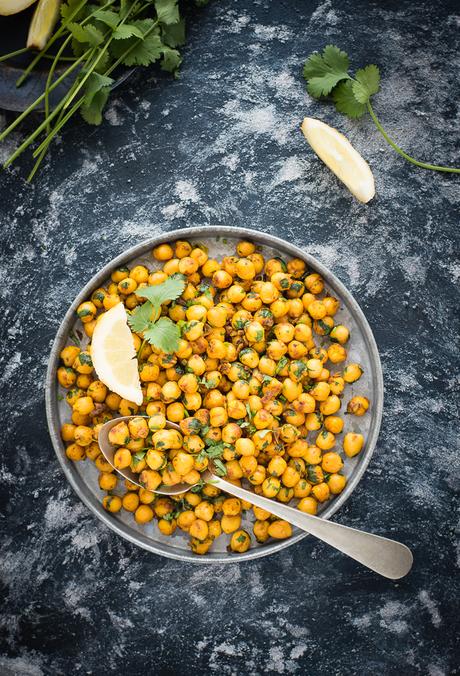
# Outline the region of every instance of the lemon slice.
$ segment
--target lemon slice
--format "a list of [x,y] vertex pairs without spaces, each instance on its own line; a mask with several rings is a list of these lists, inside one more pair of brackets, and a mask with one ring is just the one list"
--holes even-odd
[[18,13],[22,11],[34,3],[37,0],[0,0],[0,15],[12,15]]
[[42,50],[45,46],[51,34],[58,19],[61,0],[39,0],[29,27],[27,43],[27,47]]
[[141,405],[143,401],[143,396],[140,384],[138,370],[138,363],[132,335],[127,323],[127,315],[123,303],[119,303],[99,317],[93,332],[91,347],[91,355],[94,367],[99,378],[109,389],[131,402]]
[[369,202],[375,196],[375,186],[373,174],[368,164],[353,147],[345,136],[332,127],[314,118],[305,118],[301,126],[301,130],[314,151],[319,157],[347,187],[354,196],[363,203]]

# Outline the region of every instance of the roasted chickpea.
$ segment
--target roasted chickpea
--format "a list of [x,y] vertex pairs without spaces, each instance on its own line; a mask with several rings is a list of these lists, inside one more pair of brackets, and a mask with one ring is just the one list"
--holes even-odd
[[349,432],[344,436],[343,443],[343,448],[346,455],[351,458],[358,454],[361,450],[363,446],[364,442],[364,438],[362,434],[358,433],[353,433]]
[[347,352],[345,348],[341,345],[337,343],[332,343],[327,350],[328,358],[332,363],[339,363],[345,360],[347,356]]
[[363,416],[368,409],[370,404],[369,399],[363,396],[355,396],[348,402],[347,409],[347,413],[352,414],[358,416]]
[[246,531],[242,530],[238,530],[233,533],[230,542],[230,546],[231,550],[235,552],[242,553],[248,550],[250,546],[251,540],[250,536]]
[[275,539],[284,539],[290,537],[292,534],[292,529],[291,524],[285,521],[281,520],[276,520],[269,524],[268,531],[269,536]]
[[353,383],[357,381],[361,377],[363,373],[363,369],[359,364],[355,363],[350,363],[344,368],[343,373],[343,380],[348,383]]
[[340,474],[331,474],[329,477],[327,482],[330,490],[331,494],[336,495],[343,491],[345,487],[346,483],[346,477]]
[[120,497],[115,495],[107,495],[102,499],[102,504],[105,510],[112,513],[116,513],[119,512],[122,506],[122,501]]
[[317,508],[318,504],[316,499],[313,497],[303,497],[296,506],[299,510],[308,514],[315,515],[317,514]]

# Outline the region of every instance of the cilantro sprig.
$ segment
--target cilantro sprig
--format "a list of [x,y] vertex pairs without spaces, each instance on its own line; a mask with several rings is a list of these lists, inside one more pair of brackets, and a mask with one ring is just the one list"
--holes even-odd
[[[4,162],[4,169],[13,163],[18,156],[38,140],[38,145],[31,154],[36,160],[27,180],[31,181],[45,156],[52,141],[78,110],[88,124],[101,125],[103,111],[115,84],[119,67],[148,66],[157,61],[163,70],[176,74],[182,59],[177,48],[185,44],[185,21],[180,15],[178,0],[67,0],[61,3],[59,23],[42,50],[37,53],[18,79],[16,86],[21,86],[40,61],[47,59],[50,65],[43,92],[0,134],[0,142],[7,138],[20,123],[40,106],[44,107],[44,118],[18,147]],[[23,52],[28,52],[30,48],[26,48],[0,57],[0,62],[7,61]],[[58,86],[60,98],[52,103],[51,95]],[[205,4],[204,0],[195,0],[196,5]]]
[[164,352],[169,353],[176,351],[179,347],[180,333],[180,327],[168,317],[160,317],[162,304],[176,299],[183,293],[186,283],[182,274],[176,274],[169,277],[161,284],[142,287],[135,291],[137,296],[147,299],[145,303],[135,308],[128,317],[128,324],[135,333],[143,334],[143,341],[139,350],[140,354],[146,341]]
[[354,78],[350,73],[350,62],[347,53],[341,50],[336,45],[327,45],[323,50],[322,54],[316,53],[311,54],[305,63],[303,70],[304,77],[307,82],[307,91],[314,99],[331,96],[337,110],[351,118],[359,118],[368,112],[378,130],[393,149],[409,162],[419,167],[430,170],[453,173],[460,173],[460,168],[441,166],[419,161],[407,154],[387,133],[382,126],[371,104],[371,98],[380,90],[380,75],[379,68],[373,64],[368,65],[356,71]]

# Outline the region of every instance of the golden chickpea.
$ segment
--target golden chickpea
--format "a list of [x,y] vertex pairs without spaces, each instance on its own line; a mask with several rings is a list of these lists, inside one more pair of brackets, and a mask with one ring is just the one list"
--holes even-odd
[[155,259],[159,261],[167,261],[173,258],[174,253],[172,247],[168,244],[165,243],[158,246],[153,249],[152,254]]
[[338,434],[343,431],[344,423],[343,419],[338,416],[328,415],[324,420],[324,427],[330,432],[334,434]]
[[189,528],[189,532],[192,537],[200,541],[204,541],[209,535],[209,530],[208,523],[202,519],[196,518],[191,524]]
[[216,406],[210,410],[210,423],[212,427],[221,427],[228,423],[228,417],[227,412],[225,408],[220,406]]
[[175,456],[172,461],[173,466],[176,472],[181,475],[185,475],[189,473],[193,469],[194,465],[194,459],[192,455],[183,451],[179,450]]
[[127,448],[123,447],[116,450],[113,460],[114,466],[118,469],[124,469],[130,466],[132,459],[131,451]]
[[266,470],[264,466],[259,464],[256,469],[248,478],[250,483],[255,486],[260,486],[264,481],[266,477]]
[[355,396],[348,402],[347,409],[347,413],[352,414],[358,416],[363,416],[368,409],[370,404],[369,399],[363,396]]
[[338,374],[334,374],[328,379],[328,383],[330,387],[332,393],[338,395],[343,392],[345,386],[345,382],[343,378]]
[[118,479],[116,474],[112,473],[108,473],[102,472],[99,477],[99,486],[102,490],[109,491],[114,490],[117,484]]
[[317,510],[318,504],[316,498],[309,496],[311,497],[305,497],[301,499],[297,505],[297,509],[305,513],[313,515],[317,515]]
[[331,494],[336,495],[343,491],[345,487],[346,483],[346,477],[340,474],[336,474],[334,473],[329,476],[328,480],[328,484]]
[[321,381],[314,386],[310,389],[309,393],[316,401],[323,402],[327,400],[330,394],[330,387],[328,383]]
[[79,318],[83,324],[90,322],[95,318],[97,312],[97,308],[93,302],[89,301],[80,304],[77,309],[76,313]]
[[102,288],[98,288],[93,293],[91,297],[91,300],[96,307],[98,308],[102,308],[104,299],[106,297],[107,293],[106,289]]
[[348,457],[352,458],[360,452],[363,446],[364,442],[364,438],[362,434],[358,434],[354,432],[347,432],[343,439],[343,449]]
[[301,413],[313,413],[315,410],[316,402],[313,396],[309,393],[303,392],[305,393],[300,394],[298,398],[292,402],[292,405],[295,410]]
[[262,491],[264,496],[270,498],[274,498],[278,493],[281,487],[281,482],[277,477],[273,476],[269,476],[263,481],[262,486]]
[[318,502],[323,502],[327,501],[330,497],[330,490],[328,484],[324,482],[312,486],[312,493],[315,498]]
[[150,491],[155,491],[162,482],[162,477],[157,471],[144,469],[140,474],[139,478],[139,482],[143,485],[144,488]]
[[308,305],[307,310],[311,317],[315,320],[319,320],[324,318],[327,314],[325,304],[320,300],[315,300]]
[[190,510],[187,510],[179,514],[177,518],[177,524],[181,530],[189,531],[191,525],[197,518],[194,512]]
[[155,493],[154,493],[143,488],[140,488],[138,493],[140,501],[143,504],[149,505],[150,504],[155,500]]
[[268,532],[269,536],[275,539],[284,539],[290,537],[292,534],[292,529],[291,524],[285,521],[281,520],[276,520],[269,524]]
[[329,316],[334,316],[337,312],[340,306],[339,302],[336,298],[329,296],[322,298],[324,304],[326,308],[327,314]]
[[311,486],[306,479],[302,478],[294,487],[294,497],[298,498],[302,498],[306,497],[310,494],[311,490]]
[[344,368],[343,373],[343,380],[348,383],[353,383],[357,381],[361,377],[363,373],[363,369],[359,364],[355,363],[350,363]]
[[335,452],[328,452],[323,455],[321,466],[325,472],[330,474],[339,472],[343,466],[343,462],[339,454]]
[[332,343],[327,350],[328,358],[332,363],[339,363],[345,360],[347,356],[347,352],[345,348],[341,345],[337,343]]
[[[275,477],[281,477],[283,474],[287,467],[287,463],[280,455],[275,455],[270,461],[267,468],[269,474]],[[261,517],[256,517],[259,518]]]
[[264,543],[269,537],[268,530],[270,525],[268,521],[264,520],[256,520],[253,526],[253,532],[256,539],[258,543]]
[[175,245],[175,250],[174,255],[179,259],[189,256],[192,251],[192,247],[188,241],[178,240]]
[[329,334],[331,339],[341,344],[345,344],[348,340],[350,335],[349,329],[343,325],[339,324],[334,327]]
[[233,281],[232,277],[227,271],[223,269],[224,270],[219,270],[214,273],[212,277],[212,282],[215,287],[219,289],[224,289],[228,288],[232,285]]
[[228,534],[236,531],[240,528],[241,524],[241,515],[227,515],[223,514],[221,521],[221,527],[223,532]]
[[61,438],[65,441],[74,441],[75,439],[75,430],[78,428],[74,425],[69,423],[64,423],[61,428]]
[[102,499],[102,504],[105,510],[112,513],[116,513],[119,512],[122,506],[122,501],[119,496],[111,495],[107,495]]
[[309,377],[314,379],[321,375],[321,372],[323,368],[323,365],[321,360],[315,358],[307,360],[306,364]]
[[299,481],[301,477],[299,473],[294,467],[288,466],[285,470],[282,476],[281,480],[284,485],[289,488],[293,488]]
[[236,247],[236,251],[239,256],[244,257],[254,253],[256,249],[255,245],[251,242],[247,240],[242,240],[238,242]]
[[256,274],[255,266],[252,261],[246,258],[240,258],[236,264],[236,270],[237,276],[241,279],[246,280],[250,280],[254,278]]
[[214,514],[214,508],[213,504],[205,500],[204,500],[196,506],[194,511],[197,519],[201,519],[209,523],[213,518]]
[[74,363],[80,352],[80,348],[76,346],[72,345],[67,345],[60,353],[60,357],[66,367],[71,367],[73,363]]
[[121,281],[120,281],[117,287],[118,293],[124,295],[122,296],[127,296],[134,293],[138,286],[135,280],[131,278],[127,278]]
[[249,535],[246,531],[240,529],[234,532],[231,538],[230,543],[230,549],[235,552],[242,553],[248,550],[251,543],[251,539]]
[[316,431],[322,428],[323,420],[323,416],[319,411],[315,411],[315,412],[307,414],[305,421],[305,426],[308,431]]
[[123,446],[129,442],[130,438],[128,425],[122,421],[111,428],[108,435],[109,440],[112,445]]
[[72,368],[68,367],[60,366],[57,371],[57,378],[60,385],[66,389],[70,388],[76,383],[77,377],[76,373]]
[[85,460],[86,456],[84,447],[75,443],[71,443],[66,449],[66,455],[69,460],[75,461],[81,461]]
[[124,510],[130,512],[135,512],[139,505],[139,497],[137,492],[130,491],[123,496],[122,501],[122,505]]
[[92,443],[93,439],[92,428],[84,425],[80,425],[75,427],[74,434],[74,438],[75,442],[81,446],[88,446]]
[[320,449],[324,450],[328,450],[332,448],[335,444],[335,435],[330,432],[326,430],[321,431],[316,438],[316,444]]
[[[319,407],[322,414],[326,416],[332,415],[338,411],[341,406],[341,402],[338,396],[333,394],[328,396],[325,400],[321,402]],[[329,388],[329,387],[325,382],[324,384]]]
[[146,504],[140,504],[135,511],[134,516],[136,522],[140,524],[145,524],[151,521],[154,517],[154,513],[151,507]]

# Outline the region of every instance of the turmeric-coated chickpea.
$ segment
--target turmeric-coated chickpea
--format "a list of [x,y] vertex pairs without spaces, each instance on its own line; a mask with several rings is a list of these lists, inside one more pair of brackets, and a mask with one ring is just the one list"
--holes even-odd
[[345,360],[347,356],[347,352],[345,348],[341,345],[337,343],[332,343],[329,347],[327,351],[328,359],[333,363],[339,363]]
[[97,308],[93,302],[88,301],[80,304],[77,309],[76,313],[83,324],[90,322],[95,318],[97,312]]
[[352,414],[358,416],[363,416],[368,409],[370,404],[369,399],[363,396],[355,396],[348,402],[347,409],[347,413]]
[[321,375],[321,372],[323,368],[323,362],[319,359],[314,358],[307,360],[306,364],[309,377],[314,379]]
[[361,377],[363,373],[363,369],[359,364],[355,363],[350,363],[344,368],[343,373],[343,380],[348,383],[353,383],[357,381]]
[[122,501],[119,496],[111,495],[105,495],[102,501],[102,504],[105,510],[112,513],[116,513],[119,512],[122,506]]
[[208,522],[209,536],[210,538],[215,539],[219,537],[221,535],[222,531],[220,521],[216,520],[212,520]]
[[111,473],[115,471],[114,470],[112,466],[105,458],[101,453],[95,458],[94,462],[97,469],[101,472]]
[[117,469],[124,469],[130,466],[132,459],[132,455],[129,449],[125,447],[117,449],[114,455],[113,461],[114,465]]
[[165,243],[158,246],[153,249],[152,254],[155,259],[159,261],[167,261],[173,258],[174,253],[172,247],[168,244]]
[[60,353],[60,357],[66,367],[71,367],[75,361],[80,352],[80,348],[76,346],[72,345],[67,345]]
[[140,504],[135,511],[134,516],[136,522],[140,524],[145,524],[151,521],[154,517],[154,513],[152,509],[149,505],[145,504]]
[[333,394],[339,395],[343,392],[345,385],[345,380],[338,374],[334,374],[328,379],[328,383]]
[[194,459],[192,455],[183,451],[179,450],[177,454],[174,457],[172,461],[173,466],[176,472],[181,475],[185,475],[189,473],[193,469],[194,465]]
[[277,520],[270,523],[268,528],[268,532],[269,536],[275,539],[284,539],[290,537],[292,534],[292,529],[291,525],[287,521],[281,520]]
[[258,543],[264,543],[269,537],[268,531],[270,523],[266,520],[256,520],[253,526],[253,532],[256,539]]
[[255,253],[256,249],[255,245],[251,242],[247,240],[240,240],[236,246],[236,251],[238,256],[245,257],[249,255]]
[[134,439],[144,439],[148,436],[149,430],[148,426],[147,421],[144,417],[136,417],[128,421],[128,426],[130,437]]
[[57,378],[60,385],[66,389],[71,388],[75,384],[77,379],[77,375],[73,369],[69,367],[62,366],[57,369]]
[[300,475],[298,471],[294,468],[289,465],[285,470],[282,476],[281,480],[284,485],[289,488],[293,488],[297,484],[300,479]]
[[254,278],[256,274],[255,266],[252,261],[247,258],[243,257],[238,260],[236,264],[236,272],[239,278],[245,280],[250,280]]
[[299,498],[303,498],[308,496],[311,492],[311,485],[306,479],[302,478],[294,487],[294,497]]
[[322,469],[327,473],[331,473],[330,474],[339,472],[343,466],[343,462],[339,454],[335,452],[328,452],[323,455],[321,465]]
[[193,510],[187,510],[180,513],[177,518],[177,524],[181,530],[189,531],[191,525],[197,518]]
[[329,316],[334,316],[337,312],[340,306],[340,302],[335,297],[327,296],[322,299],[324,305],[325,305],[328,317]]
[[92,443],[93,439],[92,428],[84,425],[80,425],[75,427],[74,434],[74,438],[75,442],[81,446],[88,446]]
[[215,512],[214,507],[212,503],[204,500],[196,506],[194,511],[197,519],[201,519],[209,523],[213,518]]
[[192,251],[192,247],[188,241],[178,240],[175,245],[175,250],[174,254],[176,258],[180,259],[190,255]]
[[127,296],[135,292],[138,286],[134,279],[128,277],[120,282],[117,286],[118,293],[122,294],[123,296]]
[[151,491],[149,491],[144,488],[140,488],[138,493],[140,501],[143,504],[149,505],[150,504],[155,500],[156,494]]
[[334,495],[340,494],[345,487],[347,479],[344,475],[334,473],[330,475],[327,482],[329,487],[330,492]]
[[266,478],[266,470],[264,466],[259,464],[256,469],[248,478],[251,484],[255,486],[260,486]]
[[208,537],[209,533],[209,529],[208,524],[205,520],[198,518],[192,522],[189,528],[189,532],[192,537],[200,541],[204,541]]
[[74,441],[75,439],[75,431],[77,427],[74,425],[70,423],[64,423],[61,428],[61,438],[65,441]]
[[315,300],[308,305],[307,310],[310,315],[313,319],[318,320],[323,319],[327,313],[326,308],[321,300]]
[[349,329],[343,325],[339,324],[334,327],[329,334],[331,339],[336,341],[341,344],[345,344],[348,340],[350,335]]
[[[341,401],[337,395],[332,394],[328,396],[325,400],[321,402],[319,407],[322,414],[326,416],[332,415],[340,409],[341,405]],[[329,387],[325,382],[325,384]]]
[[129,429],[127,424],[123,421],[112,427],[109,431],[108,436],[109,440],[112,445],[122,446],[128,443],[130,439]]
[[307,514],[316,515],[317,513],[318,501],[313,497],[309,496],[301,499],[297,505],[297,509]]
[[71,460],[75,462],[85,460],[86,456],[84,447],[75,443],[71,443],[66,449],[66,456]]
[[323,422],[323,415],[319,411],[315,411],[315,412],[307,414],[305,421],[305,426],[308,431],[315,431],[319,430],[322,426]]
[[238,461],[244,476],[247,477],[254,473],[257,468],[258,463],[257,458],[253,455],[241,456]]
[[316,444],[320,449],[324,450],[328,450],[332,448],[335,444],[335,435],[330,432],[326,430],[322,430],[316,438]]
[[304,283],[309,292],[315,295],[319,294],[323,291],[324,287],[324,283],[322,277],[317,273],[311,273],[305,277]]
[[108,473],[102,472],[99,477],[99,486],[102,490],[109,491],[114,490],[117,484],[118,479],[116,473]]
[[233,281],[232,276],[225,270],[218,270],[213,274],[212,278],[212,282],[215,287],[219,289],[224,289],[228,288],[232,285]]
[[275,455],[270,461],[267,468],[269,474],[275,477],[281,477],[286,469],[288,463],[281,456]]
[[364,438],[362,434],[349,432],[344,436],[343,443],[343,448],[346,455],[351,458],[358,454],[361,450],[363,446],[364,442]]
[[262,482],[262,491],[264,496],[268,498],[274,498],[278,493],[281,487],[281,482],[277,477],[273,476],[269,476]]
[[241,529],[234,532],[231,538],[230,543],[230,549],[235,552],[242,553],[248,550],[251,543],[251,539],[248,533],[244,530]]
[[151,491],[155,491],[162,482],[162,477],[157,471],[144,469],[140,474],[139,478],[139,482],[143,485],[144,488]]
[[125,510],[131,512],[135,512],[139,505],[139,497],[137,492],[130,491],[123,496],[122,501],[122,505]]
[[312,487],[312,493],[318,502],[323,502],[327,501],[330,497],[330,490],[328,484],[324,482],[320,482],[322,483],[317,484]]
[[309,394],[318,402],[323,402],[327,400],[330,394],[330,388],[329,384],[323,381],[319,381],[309,390]]
[[256,448],[254,443],[252,439],[246,438],[238,438],[235,444],[235,448],[237,453],[242,456],[252,456],[256,455]]
[[227,534],[232,533],[236,531],[240,528],[241,524],[241,517],[239,514],[235,515],[225,515],[225,513],[222,517],[221,522],[222,531]]
[[338,434],[343,431],[344,423],[343,419],[338,416],[330,415],[324,419],[324,427],[330,432],[334,434]]

